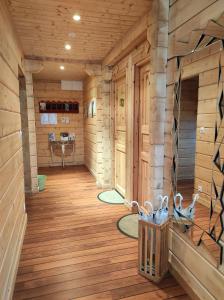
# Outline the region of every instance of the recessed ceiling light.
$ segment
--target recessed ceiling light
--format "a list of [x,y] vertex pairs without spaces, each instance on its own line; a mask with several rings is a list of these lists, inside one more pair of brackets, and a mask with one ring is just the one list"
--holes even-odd
[[65,49],[67,50],[71,50],[71,45],[69,44],[65,44]]
[[60,67],[61,70],[64,70],[65,68],[62,64]]
[[78,21],[76,22],[80,21],[81,18],[80,15],[76,14],[73,16],[73,20]]

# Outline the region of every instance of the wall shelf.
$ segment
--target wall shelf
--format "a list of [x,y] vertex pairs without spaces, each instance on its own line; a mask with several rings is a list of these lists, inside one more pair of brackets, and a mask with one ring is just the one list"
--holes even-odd
[[39,112],[42,113],[79,113],[79,103],[77,102],[67,101],[63,102],[59,101],[43,101],[39,102]]

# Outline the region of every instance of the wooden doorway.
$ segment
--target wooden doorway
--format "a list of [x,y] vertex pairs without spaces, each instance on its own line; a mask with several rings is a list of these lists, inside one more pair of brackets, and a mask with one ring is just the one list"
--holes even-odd
[[125,196],[126,190],[126,80],[125,76],[115,81],[115,140],[114,144],[115,152],[115,189],[123,196]]
[[134,141],[134,192],[134,198],[142,205],[144,201],[149,200],[149,161],[150,157],[149,153],[150,147],[149,116],[150,108],[150,73],[149,62],[136,68],[135,100],[134,119],[135,120],[134,133],[135,138]]

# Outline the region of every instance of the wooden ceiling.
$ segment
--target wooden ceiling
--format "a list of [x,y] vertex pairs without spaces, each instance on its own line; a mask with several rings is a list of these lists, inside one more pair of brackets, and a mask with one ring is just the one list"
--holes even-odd
[[[15,27],[23,48],[24,54],[29,57],[66,59],[75,60],[101,61],[111,49],[125,34],[150,8],[151,0],[7,0],[8,5]],[[81,22],[75,22],[71,17],[77,13],[81,16]],[[66,42],[71,44],[72,48],[69,52],[63,48]],[[70,37],[68,33],[75,33],[75,37]]]
[[[52,81],[59,80],[84,80],[87,74],[85,72],[85,65],[81,63],[74,63],[76,64],[70,63],[63,63],[48,61],[44,61],[43,64],[43,68],[39,73],[33,74],[34,79],[39,80],[37,79],[46,80],[54,80]],[[62,64],[65,68],[63,71],[59,69]]]

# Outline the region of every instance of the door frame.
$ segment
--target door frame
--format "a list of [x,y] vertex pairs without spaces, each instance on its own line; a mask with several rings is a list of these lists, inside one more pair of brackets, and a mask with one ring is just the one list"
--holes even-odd
[[115,118],[116,112],[115,108],[116,96],[116,82],[120,80],[123,76],[124,78],[126,77],[126,73],[124,69],[122,72],[118,72],[117,74],[113,74],[112,80],[111,83],[111,92],[112,96],[111,97],[111,118],[112,122],[111,126],[112,144],[112,185],[114,189],[115,187],[115,163],[116,165],[115,156],[115,139],[116,121],[116,116]]
[[[146,52],[143,58],[137,57],[133,59],[132,64],[134,75],[134,81],[133,88],[132,99],[128,99],[127,89],[126,94],[127,101],[132,101],[132,113],[126,117],[131,119],[130,120],[126,119],[126,124],[133,123],[130,129],[127,125],[126,136],[126,148],[127,146],[127,142],[128,130],[131,131],[132,141],[132,145],[133,149],[131,157],[126,156],[126,162],[127,160],[132,158],[133,164],[130,170],[132,173],[132,180],[130,183],[130,187],[126,186],[126,189],[131,189],[130,195],[130,199],[125,200],[125,204],[131,209],[130,205],[129,200],[134,200],[138,199],[138,181],[135,181],[138,179],[139,157],[139,130],[138,126],[139,122],[139,108],[140,102],[139,98],[140,94],[140,68],[146,64],[150,62],[150,56]],[[115,188],[115,124],[115,96],[116,81],[124,77],[125,77],[127,81],[127,68],[121,68],[123,69],[113,74],[111,85],[111,117],[112,123],[111,123],[112,147],[112,154],[113,152],[112,161],[112,184]],[[127,105],[126,107],[126,113],[127,111]]]
[[150,64],[150,59],[149,57],[140,61],[134,65],[134,99],[133,103],[134,107],[133,112],[134,113],[133,118],[133,123],[134,121],[133,128],[133,199],[137,201],[138,201],[139,179],[139,128],[139,124],[140,102],[140,69],[147,64]]

